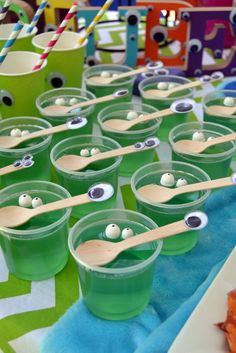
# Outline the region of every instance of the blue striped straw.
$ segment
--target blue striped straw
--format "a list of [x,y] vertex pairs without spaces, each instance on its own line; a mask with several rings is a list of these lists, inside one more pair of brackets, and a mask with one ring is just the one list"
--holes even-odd
[[0,64],[3,63],[3,62],[5,59],[12,46],[17,38],[21,30],[24,26],[24,24],[20,21],[18,21],[12,31],[12,32],[7,40],[4,45],[0,53]]
[[12,0],[6,0],[2,7],[0,11],[0,24],[2,23],[8,11],[11,4],[12,4]]
[[26,33],[31,33],[39,20],[40,17],[48,3],[48,0],[42,0],[42,1],[39,6],[31,22],[29,27],[28,28]]

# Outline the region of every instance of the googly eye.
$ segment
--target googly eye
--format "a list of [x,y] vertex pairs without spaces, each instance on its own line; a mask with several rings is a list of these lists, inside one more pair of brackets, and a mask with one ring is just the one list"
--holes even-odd
[[34,165],[34,161],[32,159],[30,160],[26,160],[24,161],[23,159],[22,163],[24,168],[29,168],[33,166]]
[[26,154],[28,155],[23,156],[22,161],[28,161],[33,159],[33,156],[30,154]]
[[16,128],[12,129],[10,132],[10,136],[15,137],[21,137],[22,133],[20,129]]
[[134,234],[134,233],[132,229],[128,227],[124,229],[123,228],[121,235],[122,238],[125,239],[129,238],[135,235]]
[[156,74],[154,75],[161,76],[168,75],[169,74],[169,70],[164,68],[160,68],[162,69],[159,69],[154,72]]
[[151,31],[150,34],[151,40],[157,43],[160,43],[166,40],[168,36],[167,29],[161,26],[154,26]]
[[95,202],[99,202],[108,200],[109,199],[113,196],[114,192],[114,189],[112,185],[107,183],[100,183],[102,184],[97,184],[91,187],[88,191],[88,195],[91,200]]
[[233,8],[230,14],[229,19],[230,17],[230,21],[232,24],[236,24],[236,9],[234,8]]
[[119,226],[115,224],[110,224],[106,227],[105,232],[105,236],[110,239],[116,239],[120,237],[120,233],[121,233]]
[[173,175],[170,173],[165,173],[161,176],[160,183],[160,184],[166,187],[170,187],[174,185],[175,183],[175,179],[174,175]]
[[14,103],[14,99],[11,93],[5,90],[0,90],[0,103],[7,106],[12,106]]
[[198,39],[192,39],[192,41],[191,39],[187,45],[187,47],[188,51],[194,54],[199,53],[202,48],[202,42]]
[[214,81],[218,80],[222,80],[224,78],[224,74],[222,72],[218,71],[215,72],[211,74],[211,79]]
[[65,77],[62,73],[56,72],[54,73],[52,73],[48,75],[47,80],[50,85],[55,88],[60,88],[64,86],[65,84]]
[[18,200],[18,202],[19,206],[24,207],[31,207],[32,203],[32,199],[30,195],[26,194],[21,194]]
[[200,211],[196,211],[190,213],[185,216],[184,220],[187,227],[192,229],[195,230],[203,229],[208,223],[208,218],[206,214]]
[[158,138],[154,137],[151,137],[145,140],[145,146],[150,148],[154,148],[160,145],[160,140]]
[[129,92],[127,89],[121,89],[123,90],[119,90],[115,92],[114,93],[113,95],[115,95],[113,96],[117,98],[127,96]]
[[145,72],[141,74],[142,78],[147,79],[145,78],[150,78],[154,76],[154,73],[152,72]]
[[37,197],[35,197],[34,199],[33,197],[32,204],[32,208],[36,208],[44,204],[43,203],[43,202],[41,198]]
[[148,70],[153,71],[160,69],[165,65],[160,61],[156,61],[158,62],[149,62],[146,66]]
[[135,149],[143,149],[145,147],[145,143],[141,142],[138,142],[134,144]]
[[77,129],[84,127],[87,123],[88,122],[86,118],[82,117],[77,117],[72,119],[67,122],[67,128],[72,130]]
[[231,177],[232,182],[235,184],[236,184],[236,173],[233,173]]
[[195,107],[195,101],[191,99],[181,99],[183,100],[179,100],[172,103],[170,109],[175,113],[187,113],[193,111],[193,110]]
[[205,75],[199,78],[200,83],[201,82],[204,83],[211,82],[212,81],[212,77],[208,75]]
[[21,160],[18,160],[14,162],[13,165],[15,168],[19,168],[23,166],[23,164]]

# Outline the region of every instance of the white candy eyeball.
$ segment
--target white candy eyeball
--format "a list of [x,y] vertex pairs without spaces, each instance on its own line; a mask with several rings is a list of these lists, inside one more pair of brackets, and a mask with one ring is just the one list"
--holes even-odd
[[235,99],[232,97],[225,97],[224,101],[223,102],[224,106],[230,107],[234,107],[235,105]]
[[106,227],[105,232],[105,234],[107,238],[112,239],[116,239],[120,237],[120,233],[121,233],[119,226],[115,224],[110,224]]
[[186,180],[187,179],[181,178],[177,180],[176,185],[177,188],[188,184]]
[[20,196],[18,200],[19,206],[24,207],[31,207],[32,205],[32,200],[31,196],[30,196],[27,194],[24,194],[20,195]]
[[175,180],[174,176],[170,173],[166,173],[161,176],[160,184],[164,186],[169,187],[173,186],[175,184]]
[[138,118],[138,113],[134,111],[129,111],[126,117],[128,121],[129,120],[132,120]]
[[203,229],[207,224],[208,223],[208,219],[207,215],[203,212],[199,211],[195,211],[190,213],[185,216],[184,220],[187,227],[192,229],[195,230]]
[[80,154],[80,156],[84,157],[88,157],[90,154],[89,150],[87,149],[81,149]]
[[126,228],[122,230],[121,237],[124,239],[130,238],[130,237],[134,236],[134,233],[132,229],[130,228]]
[[211,136],[207,138],[207,141],[210,141],[214,139],[216,137]]
[[168,85],[168,89],[171,89],[176,87],[179,86],[177,83],[169,83]]
[[62,105],[65,105],[65,99],[63,98],[56,98],[55,101],[55,105],[60,105],[58,106]]
[[111,77],[111,76],[110,72],[106,71],[102,71],[100,76],[104,78],[108,78]]
[[72,106],[78,103],[78,99],[74,98],[71,98],[69,101],[69,105]]
[[157,84],[157,88],[160,90],[167,90],[168,88],[169,83],[167,82],[160,82]]
[[91,157],[92,156],[97,154],[100,153],[100,149],[98,148],[92,148],[90,152]]
[[113,73],[115,74],[112,74],[112,78],[115,78],[119,76],[117,73]]
[[10,136],[15,137],[21,137],[21,133],[22,133],[20,129],[16,128],[15,128],[11,130],[10,135]]
[[29,134],[29,131],[28,130],[24,130],[21,132],[21,136],[25,136]]
[[205,141],[205,137],[203,133],[204,132],[198,131],[197,131],[193,133],[192,138],[193,141],[199,141],[203,142]]
[[35,208],[39,207],[39,206],[43,205],[42,199],[38,197],[35,197],[32,201],[32,207]]

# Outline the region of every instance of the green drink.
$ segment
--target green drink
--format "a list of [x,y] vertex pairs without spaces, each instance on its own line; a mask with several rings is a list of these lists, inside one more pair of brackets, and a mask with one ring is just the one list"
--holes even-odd
[[61,100],[62,105],[69,106],[82,102],[90,101],[96,97],[91,93],[87,91],[76,88],[62,88],[60,89],[56,89],[45,92],[36,99],[36,105],[41,115],[53,126],[57,126],[67,122],[68,120],[79,116],[87,118],[87,123],[82,129],[69,130],[59,133],[52,135],[52,146],[64,139],[71,137],[76,136],[83,134],[91,134],[92,132],[93,124],[92,115],[94,111],[94,107],[93,105],[79,109],[77,109],[73,112],[58,116],[53,116],[45,114],[44,108],[48,106],[53,105]]
[[[143,142],[147,139],[156,135],[158,129],[161,123],[161,119],[156,119],[143,124],[139,124],[130,129],[126,131],[108,131],[104,125],[104,122],[110,119],[119,118],[117,119],[127,120],[127,114],[132,111],[137,113],[137,115],[145,114],[144,115],[153,113],[157,111],[156,109],[148,105],[140,103],[119,103],[103,109],[98,116],[98,122],[102,131],[103,135],[111,138],[119,143],[123,147],[134,144],[138,142]],[[139,153],[134,155],[133,154],[124,156],[119,170],[119,174],[123,176],[130,176],[139,168],[145,164],[153,161],[155,156],[155,149],[150,149]]]
[[121,235],[114,240],[106,238],[105,231],[107,225],[114,224],[118,225],[121,231],[128,227],[132,229],[135,235],[139,234],[157,227],[155,223],[147,217],[136,212],[116,209],[112,210],[106,210],[98,212],[89,215],[80,220],[72,229],[69,236],[69,247],[72,254],[78,264],[80,283],[85,304],[92,313],[104,319],[113,320],[121,320],[128,319],[142,312],[149,302],[153,277],[155,261],[161,249],[162,241],[154,242],[135,247],[122,253],[111,263],[106,266],[102,267],[95,266],[91,267],[81,262],[76,252],[77,247],[83,242],[92,239],[105,239],[111,241],[122,241]]
[[[68,221],[71,210],[68,209],[51,212],[46,215],[40,215],[33,218],[25,224],[14,229],[0,227],[0,243],[9,271],[18,278],[32,281],[50,278],[63,269],[67,262],[68,258],[67,238],[68,232]],[[36,180],[33,182],[26,182],[13,185],[6,188],[0,191],[0,207],[12,205],[18,205],[18,199],[20,195],[25,194],[30,195],[32,199],[39,196],[45,204],[70,197],[70,194],[63,188],[55,184]]]
[[182,154],[176,151],[175,152],[174,143],[182,139],[192,140],[192,136],[196,131],[200,131],[204,136],[205,140],[212,137],[217,137],[233,133],[233,131],[228,128],[221,125],[207,122],[199,123],[195,123],[188,123],[182,124],[172,129],[169,135],[169,140],[172,147],[172,156],[173,160],[175,160],[194,164],[205,171],[211,178],[211,179],[215,179],[225,177],[229,175],[230,166],[232,158],[236,148],[236,145],[234,141],[229,142],[213,146],[206,149],[203,153],[197,154]]
[[[35,180],[39,179],[49,181],[50,179],[50,167],[49,148],[51,141],[51,136],[44,136],[21,143],[21,144],[15,148],[9,149],[0,148],[0,166],[3,167],[10,165],[17,161],[23,160],[25,156],[29,155],[33,156],[34,164],[29,168],[25,168],[14,173],[0,177],[0,187],[4,187],[19,182]],[[9,136],[12,130],[17,128],[23,131],[27,131],[30,133],[42,130],[52,126],[46,121],[42,119],[31,117],[17,117],[15,118],[11,118],[0,121],[0,136]]]
[[[147,199],[144,198],[139,194],[138,189],[144,185],[153,184],[161,185],[161,178],[164,173],[171,173],[174,177],[175,181],[172,188],[176,188],[176,181],[182,178],[189,184],[206,181],[210,180],[209,176],[201,169],[193,165],[180,162],[174,162],[158,162],[147,165],[141,168],[132,176],[131,183],[132,190],[135,195],[138,211],[143,214],[148,216],[156,222],[160,227],[180,220],[188,213],[202,208],[206,200],[209,195],[209,191],[193,192],[180,195],[175,197],[167,203],[152,203]],[[161,254],[166,255],[179,255],[190,251],[197,243],[198,235],[196,231],[190,231],[190,232],[177,235],[163,240],[163,246]]]
[[118,185],[118,169],[121,162],[121,157],[113,158],[101,161],[98,161],[89,165],[84,170],[78,171],[72,171],[61,168],[56,160],[66,154],[71,154],[80,155],[82,149],[90,152],[94,148],[102,152],[120,148],[119,144],[111,139],[104,137],[89,135],[83,135],[78,137],[74,137],[66,139],[55,145],[51,152],[51,161],[56,170],[56,174],[57,182],[68,190],[72,196],[85,193],[94,184],[101,182],[106,182],[112,185],[115,191],[113,196],[108,200],[101,203],[92,203],[74,207],[72,211],[72,216],[77,219],[90,213],[96,211],[108,208],[112,208],[116,206],[116,196]]
[[[27,33],[27,29],[31,26],[28,24],[24,24],[24,26],[20,32],[11,50],[16,51],[34,51],[34,48],[32,44],[32,39],[36,34],[38,30],[37,27],[34,27],[31,33]],[[1,24],[0,29],[0,48],[2,48],[6,41],[9,37],[12,32],[15,25],[14,23],[10,23],[6,24]]]
[[[116,91],[126,89],[130,92],[125,97],[119,98],[119,102],[130,102],[132,99],[133,83],[134,85],[135,76],[124,78],[113,82],[109,84],[92,84],[87,82],[87,79],[94,76],[100,76],[104,72],[108,72],[111,76],[115,74],[120,74],[128,72],[134,70],[130,67],[123,65],[107,64],[105,65],[98,65],[90,67],[84,71],[83,78],[87,90],[93,93],[97,98],[112,94]],[[108,107],[116,103],[115,99],[113,101],[101,103],[97,104],[95,108],[94,115],[95,123],[98,114],[103,108]]]
[[[151,78],[147,78],[140,82],[139,87],[140,94],[142,99],[142,102],[158,109],[159,110],[163,110],[169,108],[173,102],[180,99],[191,98],[193,97],[193,89],[188,89],[172,94],[166,98],[162,98],[158,99],[157,97],[153,98],[152,96],[145,93],[145,91],[153,89],[158,90],[157,86],[163,83],[167,86],[166,90],[170,84],[181,85],[192,82],[185,78],[177,76],[167,75],[162,75],[160,76],[155,76]],[[159,130],[158,131],[158,137],[162,140],[167,140],[168,138],[169,131],[175,126],[186,121],[188,114],[174,114],[170,116],[164,118]]]

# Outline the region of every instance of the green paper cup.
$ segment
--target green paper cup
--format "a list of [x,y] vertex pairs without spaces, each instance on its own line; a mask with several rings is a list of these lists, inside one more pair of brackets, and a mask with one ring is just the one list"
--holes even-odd
[[157,225],[149,218],[139,213],[131,211],[118,209],[109,209],[90,214],[82,219],[74,226],[69,235],[69,249],[78,264],[80,283],[85,304],[92,313],[99,317],[109,320],[125,320],[140,314],[146,307],[150,299],[153,278],[156,261],[161,249],[162,241],[156,241],[127,250],[123,252],[111,263],[104,267],[98,266],[88,266],[80,259],[76,251],[79,244],[91,239],[101,239],[111,241],[122,241],[121,236],[116,240],[108,239],[105,235],[105,229],[108,224],[117,224],[121,230],[130,227],[133,231],[135,235],[157,228]]
[[32,52],[22,51],[15,52],[10,52],[4,61],[0,66],[0,110],[3,119],[8,117],[19,116],[38,116],[38,112],[35,103],[36,98],[44,91],[46,62],[43,64],[42,68],[36,71],[32,71],[40,57],[40,55]]
[[[31,26],[28,24],[24,24],[24,26],[12,47],[11,50],[16,51],[34,51],[34,48],[32,44],[32,40],[33,38],[36,34],[38,30],[36,26],[31,33],[27,33],[27,29]],[[13,29],[15,25],[16,24],[10,23],[6,24],[1,24],[0,27],[0,47],[1,49],[12,32]]]
[[[46,71],[46,76],[45,89],[48,90],[53,88],[70,87],[76,87],[80,88],[82,83],[82,77],[84,65],[85,52],[87,41],[86,41],[80,46],[79,44],[80,34],[74,32],[64,31],[61,35],[57,43],[52,50],[48,57],[48,63]],[[47,32],[35,36],[32,42],[35,48],[36,52],[41,54],[47,46],[48,42],[52,39],[52,37],[55,32]]]
[[[13,229],[0,227],[0,243],[9,271],[17,277],[21,279],[33,281],[43,280],[51,277],[63,269],[67,262],[68,256],[67,238],[69,229],[68,224],[71,209],[65,209],[52,212],[45,216],[45,214],[34,217],[24,225]],[[31,198],[40,197],[44,204],[65,199],[71,196],[69,192],[57,184],[50,183],[37,180],[32,182],[25,182],[12,185],[0,191],[0,207],[12,205],[18,205],[18,198],[25,193],[31,196]]]
[[[169,161],[171,162],[158,162],[149,164],[141,168],[132,176],[131,183],[131,187],[136,199],[138,211],[154,220],[160,227],[183,219],[186,214],[193,211],[202,209],[203,206],[210,193],[209,191],[204,191],[188,193],[177,196],[168,202],[166,203],[153,203],[141,196],[138,191],[139,188],[145,185],[152,184],[160,184],[161,176],[165,173],[171,173],[174,177],[176,181],[180,178],[184,178],[190,184],[207,181],[210,180],[209,176],[201,169],[191,164]],[[166,255],[179,255],[189,251],[197,244],[198,235],[196,231],[192,231],[185,233],[176,235],[167,239],[163,239],[163,246],[161,254]],[[174,189],[177,185],[172,185]]]

